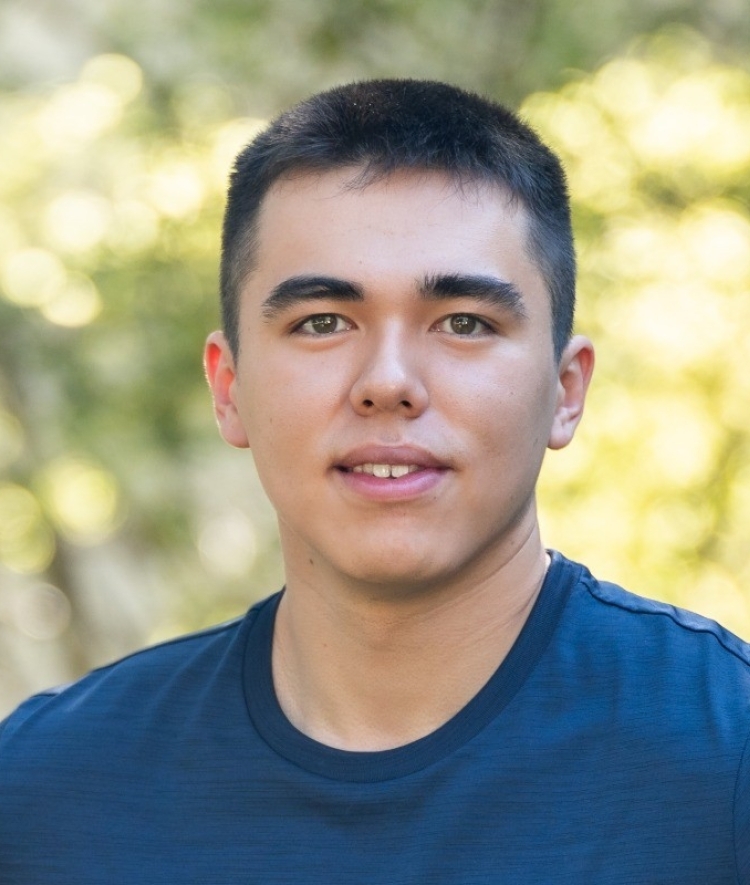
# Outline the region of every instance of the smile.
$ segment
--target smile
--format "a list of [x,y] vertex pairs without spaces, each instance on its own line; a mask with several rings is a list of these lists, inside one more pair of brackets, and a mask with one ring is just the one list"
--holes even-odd
[[413,464],[408,465],[404,464],[382,464],[366,463],[353,466],[351,470],[356,473],[365,473],[380,478],[400,478],[410,473],[414,473],[420,469],[419,465]]

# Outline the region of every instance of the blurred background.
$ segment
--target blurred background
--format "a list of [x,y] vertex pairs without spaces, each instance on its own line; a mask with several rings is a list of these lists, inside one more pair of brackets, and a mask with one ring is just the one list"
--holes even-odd
[[545,541],[631,589],[703,612],[750,639],[750,10],[742,0],[295,0],[2,0],[0,7],[0,717],[33,690],[65,681],[137,647],[234,616],[283,583],[274,520],[247,454],[227,448],[216,433],[200,363],[204,335],[217,325],[217,257],[223,194],[233,155],[278,110],[318,89],[366,76],[409,76],[445,79],[516,106],[561,153],[569,170],[581,262],[578,328],[596,339],[599,361],[586,418],[573,446],[548,456],[540,492]]

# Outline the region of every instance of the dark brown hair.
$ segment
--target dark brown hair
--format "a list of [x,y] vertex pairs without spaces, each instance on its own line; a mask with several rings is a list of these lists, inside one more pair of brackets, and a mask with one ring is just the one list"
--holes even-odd
[[284,112],[238,155],[231,178],[223,229],[221,279],[222,323],[232,351],[238,352],[239,291],[252,268],[258,214],[263,199],[275,182],[288,174],[329,171],[344,167],[361,167],[361,185],[402,169],[444,172],[458,181],[476,181],[498,186],[525,207],[529,220],[528,248],[547,285],[551,303],[553,342],[558,359],[571,334],[575,302],[575,259],[566,178],[559,160],[530,127],[504,106],[444,83],[411,80],[375,80],[351,84],[317,94]]

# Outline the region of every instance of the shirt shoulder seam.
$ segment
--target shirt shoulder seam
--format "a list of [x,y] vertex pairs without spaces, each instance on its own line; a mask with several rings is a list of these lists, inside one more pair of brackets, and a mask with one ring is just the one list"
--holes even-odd
[[[676,616],[683,610],[668,603],[642,598],[614,584],[599,581],[592,576],[584,574],[580,579],[586,587],[590,595],[600,603],[632,614],[667,618],[676,628],[695,634],[701,634],[712,637],[722,648],[750,670],[750,648],[744,653],[727,642],[721,634],[726,631],[721,625],[709,618],[684,611],[685,615],[700,618],[705,624],[689,624]],[[598,590],[600,586],[608,586],[618,591],[623,597],[622,599],[609,598]],[[728,634],[737,641],[744,644],[743,640],[733,634]]]

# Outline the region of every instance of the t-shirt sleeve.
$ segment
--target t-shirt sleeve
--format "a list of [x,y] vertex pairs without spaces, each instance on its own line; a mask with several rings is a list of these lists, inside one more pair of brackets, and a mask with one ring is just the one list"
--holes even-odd
[[735,823],[735,845],[738,880],[739,885],[750,885],[750,735],[748,737],[740,764],[735,794],[735,807],[734,811]]

